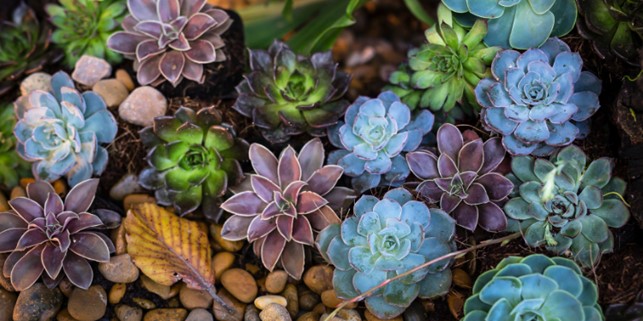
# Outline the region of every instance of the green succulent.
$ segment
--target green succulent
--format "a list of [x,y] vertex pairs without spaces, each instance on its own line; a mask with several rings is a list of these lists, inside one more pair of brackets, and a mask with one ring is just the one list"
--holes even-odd
[[596,285],[589,279],[582,275],[580,268],[573,261],[559,257],[549,258],[540,254],[534,254],[523,258],[514,256],[503,259],[495,268],[480,275],[474,284],[472,296],[468,298],[464,305],[465,316],[462,321],[600,321],[605,320],[601,308],[597,302],[598,298],[598,291]]
[[146,189],[154,190],[157,202],[165,206],[173,205],[181,215],[194,211],[201,205],[204,215],[211,217],[219,217],[219,198],[224,195],[228,187],[238,184],[243,177],[243,173],[238,161],[247,159],[248,144],[244,140],[237,138],[231,126],[222,122],[221,115],[214,107],[204,108],[197,112],[181,106],[173,116],[163,116],[155,118],[153,126],[144,128],[140,133],[142,143],[150,149],[147,158],[149,166],[140,173],[139,182]]
[[16,122],[13,108],[9,105],[0,106],[0,188],[7,190],[10,189],[18,184],[20,178],[26,177],[30,177],[30,170],[31,166],[18,155],[15,150],[16,144],[16,140],[13,134],[13,128]]
[[480,108],[475,98],[474,89],[480,80],[490,76],[490,64],[501,47],[488,47],[481,41],[487,33],[487,25],[485,21],[479,19],[468,32],[458,24],[454,24],[451,11],[440,5],[438,16],[438,23],[426,31],[427,44],[418,49],[409,51],[408,55],[409,59],[408,67],[402,66],[400,70],[392,74],[389,81],[394,85],[388,87],[401,97],[403,101],[413,109],[419,107],[448,113],[459,105],[464,109],[473,109],[476,113]]
[[570,145],[551,157],[550,160],[538,159],[528,156],[515,157],[512,162],[512,173],[507,176],[515,185],[513,197],[505,204],[504,209],[509,218],[509,229],[522,231],[526,243],[534,247],[545,245],[550,250],[559,254],[569,254],[584,267],[592,267],[598,263],[602,254],[613,251],[613,235],[609,227],[617,228],[623,226],[629,218],[630,214],[622,199],[626,186],[625,180],[612,176],[612,162],[607,158],[601,158],[589,163],[586,156],[578,146]]
[[52,41],[65,51],[65,62],[69,67],[73,67],[78,59],[83,55],[88,55],[106,59],[110,63],[115,64],[120,62],[122,58],[119,54],[107,48],[107,39],[114,32],[120,30],[120,22],[124,16],[126,7],[124,1],[116,0],[59,0],[60,5],[49,4],[46,8],[52,22],[56,28],[52,35]]

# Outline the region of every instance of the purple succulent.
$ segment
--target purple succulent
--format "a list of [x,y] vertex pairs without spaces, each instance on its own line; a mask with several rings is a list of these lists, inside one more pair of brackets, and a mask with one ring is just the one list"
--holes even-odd
[[257,144],[250,145],[249,156],[256,174],[247,176],[246,180],[237,188],[237,193],[221,205],[223,209],[233,214],[224,224],[222,230],[222,237],[229,240],[241,240],[246,239],[253,244],[254,252],[261,257],[264,266],[272,271],[279,261],[286,272],[295,279],[299,279],[304,271],[305,253],[304,245],[314,246],[315,233],[331,224],[340,222],[335,212],[345,205],[346,201],[354,197],[351,189],[335,186],[344,170],[338,165],[324,165],[324,150],[321,141],[317,138],[306,143],[298,155],[292,147],[285,148],[278,159],[264,146]]
[[438,154],[423,150],[409,153],[406,157],[411,171],[417,177],[424,181],[417,186],[417,192],[431,203],[439,203],[441,209],[455,217],[457,224],[469,230],[474,231],[478,225],[485,230],[493,232],[504,231],[507,225],[507,219],[501,207],[513,189],[513,183],[497,170],[499,166],[505,157],[505,151],[499,138],[491,138],[485,142],[473,131],[465,131],[464,136],[457,127],[451,124],[444,124],[438,130],[437,134]]
[[19,197],[9,201],[12,210],[0,213],[0,253],[10,253],[5,262],[2,273],[11,280],[11,284],[18,292],[30,287],[42,276],[44,283],[51,288],[57,285],[65,276],[75,286],[86,289],[90,286],[93,279],[93,269],[88,261],[109,262],[110,254],[115,251],[112,241],[105,235],[94,229],[107,228],[112,218],[121,219],[117,213],[105,209],[96,215],[87,212],[93,201],[98,184],[98,179],[92,179],[81,182],[71,189],[64,202],[51,185],[43,180],[27,185],[27,197]]
[[142,85],[152,84],[157,85],[167,80],[175,86],[185,78],[202,84],[204,80],[204,65],[209,63],[223,61],[226,57],[222,50],[225,44],[220,36],[231,26],[232,21],[225,11],[214,8],[207,4],[207,0],[128,0],[127,4],[130,14],[123,19],[122,26],[124,31],[114,33],[108,40],[108,47],[113,50],[122,54],[127,58],[134,60],[134,68],[137,73],[137,80]]

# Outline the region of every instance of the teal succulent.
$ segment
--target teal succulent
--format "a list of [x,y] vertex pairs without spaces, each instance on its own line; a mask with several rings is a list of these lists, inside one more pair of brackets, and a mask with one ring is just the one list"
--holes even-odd
[[16,122],[13,108],[9,105],[5,106],[0,106],[0,188],[7,190],[12,188],[18,184],[20,178],[26,177],[30,177],[30,168],[29,164],[19,157],[15,150],[16,146],[16,140],[13,134],[13,128]]
[[[363,196],[354,204],[354,216],[349,217],[340,224],[334,224],[321,231],[316,243],[324,259],[335,266],[333,277],[333,285],[338,298],[351,299],[386,281],[413,268],[449,253],[455,249],[455,221],[440,209],[429,209],[424,203],[414,200],[410,192],[402,188],[396,188],[387,192],[381,201],[373,196]],[[380,319],[389,319],[399,315],[417,298],[430,298],[446,294],[450,288],[452,275],[450,268],[452,259],[440,261],[400,279],[389,283],[365,299],[367,309]]]
[[32,163],[32,170],[34,177],[48,181],[53,181],[65,175],[70,186],[74,186],[80,182],[102,173],[106,167],[108,160],[107,150],[99,144],[110,144],[115,138],[118,128],[115,118],[108,110],[102,98],[92,91],[80,93],[67,73],[61,71],[53,75],[51,82],[52,93],[36,89],[28,95],[29,108],[19,102],[14,105],[18,120],[13,132],[18,140],[16,150],[21,157]]
[[51,37],[52,41],[65,52],[65,62],[69,67],[73,67],[78,59],[83,55],[89,55],[105,59],[112,64],[119,63],[122,58],[119,54],[107,48],[107,39],[114,32],[120,29],[119,24],[125,14],[126,4],[121,0],[59,0],[60,5],[48,4],[46,8],[52,22],[56,28]]
[[503,259],[495,268],[480,275],[474,284],[472,296],[467,299],[464,305],[465,318],[461,321],[605,321],[601,308],[597,302],[598,298],[598,291],[596,285],[589,279],[582,275],[580,268],[573,261],[559,257],[549,258],[540,254],[534,254],[524,258],[514,256]]
[[507,176],[516,186],[513,197],[505,204],[504,209],[509,218],[510,229],[522,231],[527,244],[534,247],[544,245],[550,250],[559,254],[570,253],[583,267],[592,267],[598,263],[602,254],[613,251],[613,235],[609,228],[619,228],[626,223],[630,215],[629,211],[622,199],[626,186],[625,180],[612,176],[612,162],[606,158],[601,158],[589,163],[585,154],[577,147],[572,145],[563,149],[549,160],[537,159],[527,156],[515,157],[512,162],[512,173]]
[[460,24],[470,27],[476,18],[488,19],[489,32],[484,40],[488,46],[500,46],[504,48],[525,49],[536,48],[543,44],[549,37],[562,37],[571,31],[576,23],[577,9],[575,0],[441,0],[452,12],[459,13],[455,16]]
[[228,188],[237,184],[243,177],[243,172],[238,161],[247,158],[248,143],[238,138],[230,125],[222,122],[221,113],[213,107],[204,108],[197,112],[181,106],[173,116],[161,116],[154,119],[154,125],[141,130],[140,135],[143,143],[149,150],[147,157],[149,166],[142,171],[139,177],[140,185],[147,189],[154,190],[157,202],[165,206],[173,205],[179,214],[184,215],[195,210],[202,205],[203,213],[207,216],[219,217],[219,201]]

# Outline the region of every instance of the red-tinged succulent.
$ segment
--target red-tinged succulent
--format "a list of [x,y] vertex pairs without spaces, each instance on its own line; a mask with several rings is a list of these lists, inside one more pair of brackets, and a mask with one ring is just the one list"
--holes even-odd
[[18,292],[30,287],[42,276],[43,282],[50,288],[54,287],[65,277],[75,286],[86,289],[90,286],[93,279],[93,271],[89,261],[108,262],[111,254],[115,250],[112,241],[96,229],[111,227],[111,223],[121,218],[117,213],[107,210],[97,210],[95,215],[87,212],[93,201],[99,179],[90,179],[77,184],[67,195],[64,202],[51,185],[43,180],[27,185],[27,197],[18,197],[9,201],[12,210],[0,213],[0,253],[10,253],[3,267],[3,274],[11,280],[11,284]]
[[470,130],[465,131],[463,136],[457,127],[451,124],[444,124],[438,130],[437,135],[438,155],[428,151],[418,151],[407,154],[407,160],[411,171],[417,177],[424,181],[417,186],[418,193],[432,203],[439,203],[441,209],[455,217],[457,224],[469,230],[474,231],[478,225],[485,230],[493,232],[505,231],[507,224],[507,219],[501,207],[514,187],[513,183],[497,170],[505,157],[505,151],[499,138],[492,138],[484,142],[476,133]]
[[341,167],[334,165],[322,166],[324,162],[324,151],[321,141],[317,138],[308,142],[301,150],[298,156],[294,149],[289,146],[283,150],[278,160],[265,146],[257,144],[250,145],[249,155],[255,174],[247,176],[246,180],[237,188],[237,193],[221,205],[223,209],[233,214],[223,225],[222,237],[229,240],[241,240],[246,239],[253,244],[254,252],[260,257],[266,269],[273,270],[279,261],[286,272],[295,279],[299,279],[304,271],[305,253],[304,245],[313,246],[316,233],[330,224],[341,223],[335,212],[344,206],[346,201],[354,197],[351,189],[335,186],[344,171]]
[[220,36],[231,26],[232,21],[225,11],[211,7],[206,0],[128,0],[129,15],[124,18],[122,25],[124,31],[114,33],[108,40],[108,47],[134,61],[134,68],[137,73],[137,80],[142,85],[152,84],[157,85],[167,80],[175,87],[185,78],[200,83],[204,82],[204,64],[223,61],[227,58],[222,50],[225,44]]

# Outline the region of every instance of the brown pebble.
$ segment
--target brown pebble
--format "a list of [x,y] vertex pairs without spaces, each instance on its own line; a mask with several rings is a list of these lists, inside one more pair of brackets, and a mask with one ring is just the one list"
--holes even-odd
[[298,317],[296,321],[319,321],[320,314],[318,314],[314,312],[307,312]]
[[[56,321],[78,321],[78,320],[72,317],[69,313],[67,309],[62,309],[56,316]],[[0,319],[1,321],[1,317]]]
[[130,194],[125,197],[123,201],[123,206],[125,210],[128,210],[132,208],[135,204],[146,203],[156,203],[156,202],[155,198],[149,195],[145,194]]
[[[338,298],[334,289],[330,289],[330,290],[323,291],[321,295],[321,300],[323,304],[327,307],[331,308],[335,308],[343,302],[345,301],[339,298]],[[352,309],[356,308],[357,304],[355,303],[350,303],[344,308],[348,309]]]
[[220,252],[213,256],[213,261],[212,265],[215,272],[215,280],[219,281],[223,272],[232,267],[234,263],[235,259],[234,253],[226,252]]
[[325,265],[318,265],[310,268],[306,271],[303,277],[304,282],[309,289],[318,294],[321,294],[323,291],[328,290],[333,288],[332,283],[333,272],[333,268],[329,266]]
[[94,321],[100,319],[105,315],[107,303],[107,294],[101,286],[97,285],[93,285],[86,290],[75,288],[69,298],[67,308],[70,315],[80,321]]
[[129,93],[127,89],[124,84],[119,81],[115,79],[104,79],[97,82],[92,88],[93,91],[103,98],[104,101],[108,108],[114,108],[119,106],[127,97]]
[[66,195],[67,191],[67,186],[65,182],[63,180],[59,179],[52,183],[52,185],[54,188],[55,192],[63,197]]
[[3,302],[0,305],[0,321],[11,321],[14,307],[17,299],[17,294],[7,291],[0,287],[0,302]]
[[326,308],[322,303],[318,303],[312,310],[312,312],[319,313],[317,314],[322,314],[326,313]]
[[138,279],[140,273],[138,267],[133,262],[129,254],[122,254],[120,255],[112,256],[108,262],[104,263],[99,263],[98,268],[102,275],[111,282],[118,283],[132,283]]
[[48,289],[43,283],[37,283],[25,290],[20,292],[13,309],[13,320],[28,321],[32,321],[49,320],[53,319],[59,310],[63,302],[63,296],[58,288]]
[[288,311],[293,319],[299,312],[299,300],[297,288],[294,284],[287,284],[285,288],[282,292],[281,295],[286,298],[287,302],[286,307]]
[[9,207],[8,202],[4,194],[0,192],[0,212],[1,212],[9,211],[10,209],[10,205]]
[[279,304],[285,307],[286,307],[287,303],[286,299],[282,296],[274,295],[266,295],[258,297],[254,300],[254,304],[258,309],[262,310],[265,309],[268,305],[273,304]]
[[320,304],[320,299],[319,295],[313,292],[306,287],[302,287],[298,290],[299,294],[298,298],[299,302],[299,308],[305,311],[311,311],[319,302]]
[[35,182],[35,179],[33,178],[28,177],[26,178],[21,178],[19,181],[19,185],[24,189],[26,189],[27,185],[28,185]]
[[137,305],[146,310],[150,310],[155,308],[156,306],[156,304],[150,300],[138,297],[136,297],[132,299]]
[[65,278],[59,283],[58,287],[63,294],[64,295],[67,297],[69,297],[75,287],[67,278]]
[[186,308],[190,310],[198,308],[208,308],[211,306],[213,299],[208,293],[207,291],[191,289],[184,284],[181,287],[179,294],[180,303]]
[[231,294],[240,301],[246,303],[250,303],[257,297],[258,290],[256,282],[250,273],[242,269],[234,268],[224,272],[221,277],[221,282],[224,288]]
[[169,286],[160,284],[152,280],[143,273],[139,278],[141,286],[149,292],[153,293],[165,300],[167,300],[177,294],[172,292],[172,288]]
[[122,224],[117,228],[111,231],[111,238],[115,246],[115,255],[119,255],[127,253],[126,231],[124,227],[124,224]]
[[187,316],[188,312],[186,309],[178,308],[162,308],[158,309],[155,309],[147,312],[144,317],[143,321],[184,321]]
[[124,283],[115,283],[111,288],[109,292],[108,298],[108,302],[111,304],[115,304],[119,303],[124,296],[126,292],[127,285]]
[[242,321],[244,317],[244,313],[246,305],[238,300],[224,289],[220,289],[217,294],[222,300],[225,303],[232,308],[232,311],[229,311],[222,306],[215,300],[213,304],[213,309],[214,315],[216,320],[225,321]]
[[123,69],[118,69],[115,73],[115,78],[119,81],[125,86],[128,91],[132,91],[135,87],[135,85],[131,77],[127,71]]
[[141,321],[143,317],[143,310],[140,308],[121,304],[116,306],[115,311],[116,315],[120,321]]
[[272,303],[267,306],[263,309],[259,315],[261,320],[270,321],[291,321],[292,319],[289,314],[286,308],[280,304]]
[[269,273],[266,278],[265,283],[266,291],[274,294],[282,292],[284,289],[288,280],[288,275],[285,271],[281,270],[276,270]]
[[401,315],[391,319],[381,319],[377,317],[368,310],[366,310],[364,314],[366,320],[369,321],[403,321],[403,317]]
[[208,310],[202,309],[193,309],[189,314],[186,320],[184,321],[213,321],[213,315]]
[[221,246],[225,250],[233,253],[238,251],[242,249],[245,241],[231,241],[223,239],[221,235],[222,226],[218,224],[210,224],[210,235],[214,238],[215,242]]
[[16,186],[11,190],[10,195],[10,199],[13,199],[19,197],[26,197],[26,193],[25,189],[19,186]]

